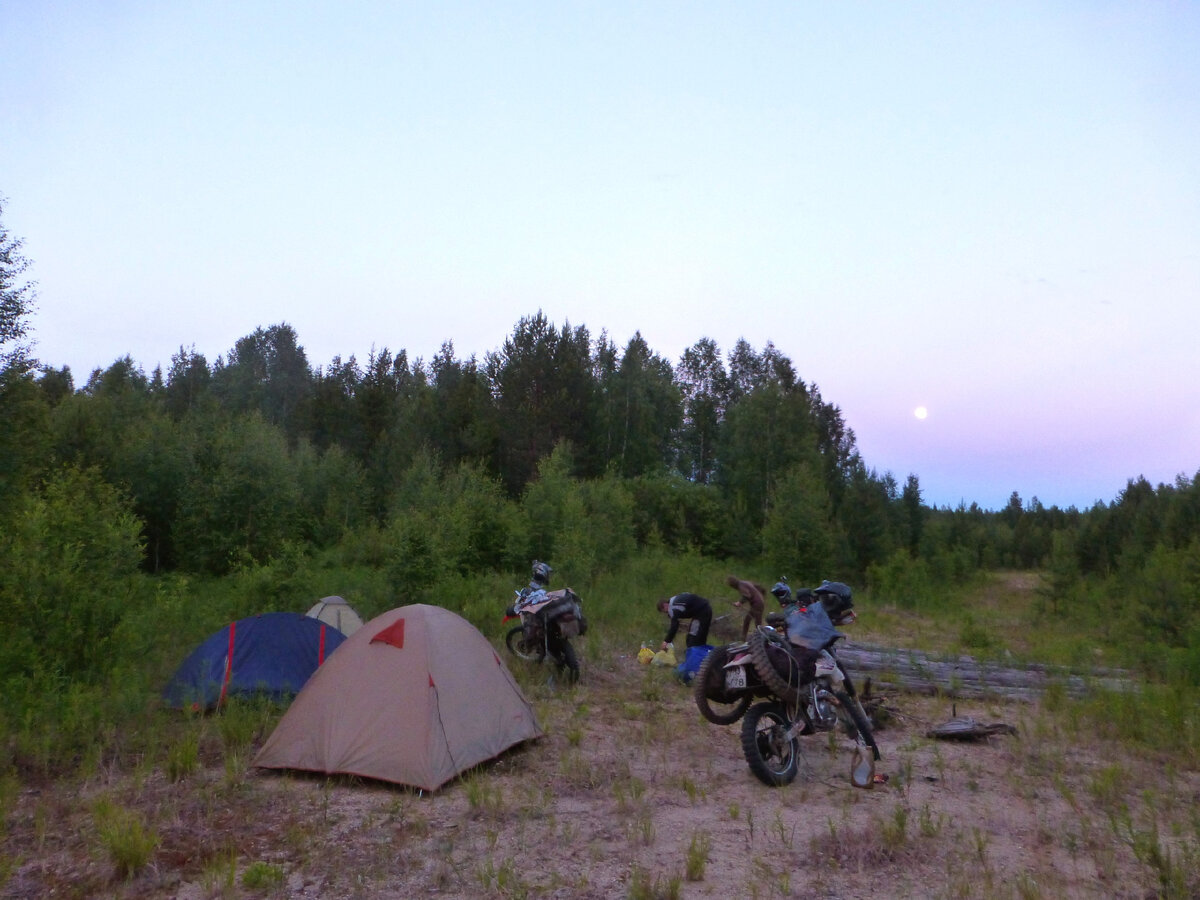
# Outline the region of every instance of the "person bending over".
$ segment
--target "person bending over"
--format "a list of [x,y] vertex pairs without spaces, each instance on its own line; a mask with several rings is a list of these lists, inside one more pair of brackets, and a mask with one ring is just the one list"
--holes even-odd
[[678,630],[681,621],[685,619],[691,620],[686,639],[686,647],[701,646],[707,644],[708,634],[712,619],[712,608],[708,600],[696,594],[686,592],[658,602],[657,609],[670,617],[670,624],[661,648],[665,651],[671,644]]

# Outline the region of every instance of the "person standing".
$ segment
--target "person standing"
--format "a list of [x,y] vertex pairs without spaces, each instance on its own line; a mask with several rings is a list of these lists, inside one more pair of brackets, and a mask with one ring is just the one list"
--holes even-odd
[[670,624],[661,648],[665,651],[671,644],[679,628],[680,622],[685,619],[690,619],[691,623],[686,636],[686,647],[707,645],[708,634],[712,619],[712,607],[708,600],[694,593],[684,592],[658,602],[657,609],[670,617]]
[[742,641],[746,640],[751,623],[754,622],[757,627],[762,625],[764,610],[764,588],[756,583],[739,579],[733,575],[728,575],[725,582],[739,593],[740,599],[734,603],[735,608],[739,608],[744,604],[749,607],[743,622]]

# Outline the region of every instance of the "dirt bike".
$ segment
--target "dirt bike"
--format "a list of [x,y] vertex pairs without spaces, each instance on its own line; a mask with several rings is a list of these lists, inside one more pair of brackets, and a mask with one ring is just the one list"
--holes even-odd
[[854,621],[849,588],[838,584],[839,591],[814,591],[815,600],[806,607],[789,603],[785,613],[770,613],[767,625],[757,629],[746,641],[716,648],[707,655],[694,680],[694,699],[702,715],[713,724],[732,724],[742,719],[741,744],[747,763],[756,777],[769,786],[787,785],[795,779],[799,766],[799,736],[841,728],[857,744],[851,772],[854,785],[868,787],[874,775],[874,761],[880,758],[870,722],[859,702],[852,679],[836,658],[835,645],[843,636],[833,627]]
[[522,623],[509,629],[505,637],[505,643],[509,651],[519,658],[540,663],[548,655],[554,660],[559,670],[566,670],[566,678],[572,682],[579,680],[580,668],[575,648],[570,644],[570,638],[584,635],[588,627],[582,609],[582,601],[570,588],[551,591],[537,590],[523,597],[518,591],[518,601],[505,610],[504,624],[518,617]]

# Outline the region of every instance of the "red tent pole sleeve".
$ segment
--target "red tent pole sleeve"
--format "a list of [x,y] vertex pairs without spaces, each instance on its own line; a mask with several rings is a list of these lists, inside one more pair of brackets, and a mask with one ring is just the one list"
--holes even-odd
[[218,701],[218,706],[223,705],[231,678],[235,644],[236,622],[231,622],[229,632],[229,642],[226,661],[226,665],[220,695]]
[[326,625],[322,625],[320,629],[318,657],[318,667],[322,664],[324,659],[325,651]]

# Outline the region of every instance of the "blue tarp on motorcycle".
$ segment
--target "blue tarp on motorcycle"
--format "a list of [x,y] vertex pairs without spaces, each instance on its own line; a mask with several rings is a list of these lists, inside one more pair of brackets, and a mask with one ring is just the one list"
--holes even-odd
[[845,636],[835,629],[829,616],[821,603],[814,603],[804,607],[796,605],[789,608],[786,613],[786,620],[788,640],[793,644],[812,650],[821,650],[834,639]]
[[677,667],[677,676],[686,684],[690,683],[693,679],[704,659],[713,648],[711,645],[700,645],[687,648],[685,659]]

